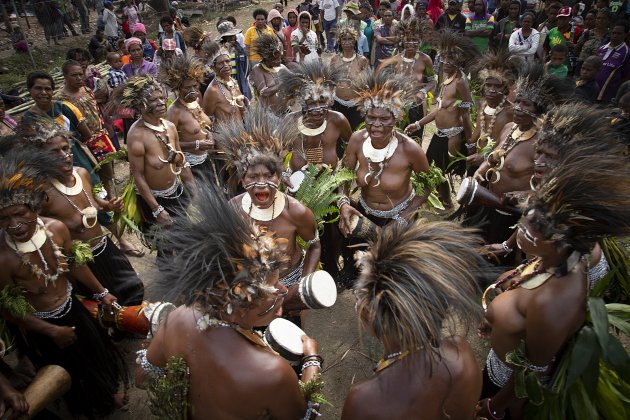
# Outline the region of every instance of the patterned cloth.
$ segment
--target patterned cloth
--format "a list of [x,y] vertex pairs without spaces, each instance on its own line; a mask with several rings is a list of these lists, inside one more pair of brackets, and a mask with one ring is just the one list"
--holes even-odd
[[109,70],[108,85],[111,89],[115,88],[119,85],[125,83],[127,80],[127,75],[120,69],[113,69],[113,68]]

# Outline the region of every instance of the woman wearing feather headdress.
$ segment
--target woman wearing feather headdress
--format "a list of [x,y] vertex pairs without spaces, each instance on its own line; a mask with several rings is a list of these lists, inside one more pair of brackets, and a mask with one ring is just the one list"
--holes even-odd
[[478,84],[480,82],[483,99],[478,106],[477,119],[474,131],[470,139],[466,141],[468,171],[472,174],[484,160],[482,152],[488,144],[495,145],[505,125],[513,121],[513,108],[508,96],[516,77],[516,71],[514,57],[502,49],[498,53],[488,52],[475,64]]
[[215,152],[214,141],[211,133],[212,122],[203,110],[199,102],[199,85],[204,81],[204,68],[201,62],[195,58],[179,56],[161,65],[159,69],[159,80],[166,84],[178,97],[167,110],[166,119],[170,121],[176,126],[180,145],[186,160],[190,165],[193,175],[199,180],[213,180],[218,183],[218,175],[216,166],[209,154]]
[[[276,233],[277,237],[286,239],[284,251],[290,260],[286,269],[280,272],[280,280],[283,285],[289,288],[292,295],[297,293],[297,283],[300,278],[316,270],[321,248],[315,218],[311,210],[295,199],[278,190],[282,168],[282,158],[297,135],[297,129],[289,117],[279,118],[261,106],[257,106],[249,111],[244,122],[233,121],[219,125],[216,137],[219,147],[227,156],[228,167],[234,168],[239,180],[246,192],[235,197],[231,201],[243,217],[249,219],[260,228]],[[298,235],[306,244],[306,252],[302,250],[297,241]]]
[[[125,84],[118,87],[111,96],[109,107],[114,108],[130,108],[141,116],[132,126],[127,137],[130,170],[135,182],[139,205],[143,219],[142,227],[147,241],[152,241],[152,226],[168,227],[172,222],[171,214],[181,211],[186,206],[188,194],[194,194],[195,182],[180,146],[178,133],[175,125],[166,119],[166,95],[161,85],[149,75],[131,77]],[[167,264],[165,257],[168,252],[164,244],[158,244],[158,265]]]
[[319,61],[312,61],[295,67],[290,71],[286,69],[282,70],[279,77],[282,98],[286,101],[297,102],[301,107],[301,111],[289,114],[288,118],[296,124],[299,132],[292,146],[292,155],[287,176],[309,164],[318,165],[327,165],[334,168],[338,162],[338,151],[341,147],[341,142],[345,144],[352,134],[350,124],[344,115],[339,112],[330,110],[334,100],[335,89],[339,79],[339,72],[330,65]]
[[[435,121],[437,132],[432,138],[427,151],[427,158],[444,172],[447,172],[450,159],[449,155],[454,157],[460,152],[463,141],[471,137],[472,133],[472,126],[470,118],[470,108],[474,104],[465,74],[465,70],[479,54],[478,50],[470,39],[449,30],[445,30],[441,33],[438,44],[438,49],[440,57],[441,69],[439,92],[434,109],[425,117],[407,126],[404,132],[409,133],[416,131],[430,122]],[[450,195],[450,188],[447,181],[437,188],[440,199],[446,208],[452,208],[452,201]],[[463,173],[463,167],[450,168],[450,172]]]
[[213,53],[208,61],[215,73],[215,77],[209,85],[203,95],[203,99],[202,103],[204,112],[216,121],[228,121],[234,119],[242,119],[246,111],[246,106],[249,102],[241,92],[237,81],[232,78],[232,65],[229,51],[217,43],[213,43]]
[[[0,282],[3,297],[0,306],[2,317],[23,330],[24,336],[16,336],[19,347],[37,367],[53,364],[61,366],[69,372],[72,379],[72,387],[65,397],[72,412],[93,418],[107,415],[122,405],[124,396],[116,393],[121,380],[127,382],[126,368],[122,358],[105,333],[90,316],[73,292],[73,284],[80,283],[105,305],[114,305],[117,299],[100,284],[86,265],[74,265],[70,259],[72,242],[68,229],[61,221],[38,216],[46,196],[47,180],[60,178],[58,158],[52,154],[34,153],[30,148],[14,147],[0,158]],[[24,309],[21,314],[11,313],[8,309],[17,305]],[[6,301],[14,293],[12,305]]]
[[[112,211],[118,213],[123,211],[123,201],[117,197],[106,200],[94,193],[88,172],[84,168],[74,167],[71,146],[72,139],[71,134],[55,127],[49,128],[41,125],[35,128],[33,135],[23,137],[20,143],[29,145],[34,155],[47,154],[56,158],[54,169],[56,178],[48,179],[46,192],[48,199],[42,203],[41,215],[54,218],[63,222],[69,230],[72,241],[81,241],[90,247],[93,261],[88,261],[87,265],[100,283],[118,297],[120,305],[128,306],[141,304],[144,296],[144,286],[126,256],[112,240],[104,234],[103,228],[96,217],[96,211]],[[77,289],[80,294],[88,296],[92,294],[79,284]]]
[[377,240],[371,243],[371,249],[358,259],[361,273],[355,286],[356,306],[360,324],[367,333],[377,338],[383,344],[384,354],[374,369],[375,373],[372,378],[352,386],[344,404],[342,420],[365,419],[473,419],[475,402],[480,394],[482,381],[481,371],[471,347],[461,335],[464,327],[472,327],[481,317],[481,311],[474,299],[478,292],[473,270],[482,270],[484,263],[477,251],[481,243],[471,230],[450,222],[423,223],[418,221],[405,227],[395,224],[385,227]]
[[[394,30],[394,35],[398,36],[402,47],[402,53],[382,61],[378,69],[379,72],[391,66],[394,73],[415,78],[416,80],[418,92],[414,99],[414,105],[408,110],[408,117],[410,121],[415,121],[420,119],[425,115],[424,110],[428,91],[432,91],[435,85],[434,78],[433,64],[431,58],[426,54],[418,50],[421,43],[421,23],[417,18],[413,17],[406,20],[402,20],[395,25]],[[423,126],[419,129],[409,133],[410,136],[422,140],[423,134]]]
[[[494,149],[474,174],[477,181],[487,185],[490,192],[501,198],[530,190],[530,179],[534,171],[534,163],[535,143],[538,138],[539,118],[558,100],[571,95],[572,89],[570,84],[554,77],[545,75],[543,66],[538,64],[528,64],[522,71],[517,80],[513,122],[505,126]],[[491,244],[505,242],[513,232],[513,227],[519,216],[480,206],[477,218],[485,218],[487,224],[483,231],[484,239]],[[506,251],[513,248],[510,243],[506,243]]]
[[[486,309],[486,321],[484,333],[490,337],[492,348],[488,356],[484,378],[483,398],[478,405],[479,417],[500,418],[508,415],[512,418],[522,418],[525,408],[532,415],[539,414],[547,418],[541,410],[554,403],[555,398],[591,399],[582,384],[581,393],[567,395],[566,372],[562,373],[559,365],[567,366],[564,351],[574,335],[585,324],[586,312],[585,300],[588,296],[587,261],[585,257],[597,242],[611,235],[630,235],[630,167],[627,160],[616,156],[590,156],[585,166],[584,161],[564,162],[552,171],[545,182],[533,192],[518,228],[517,243],[522,250],[533,258],[515,269],[502,275],[484,294],[482,303]],[[599,350],[594,360],[594,369],[600,372],[603,365],[621,375],[618,363],[599,359]],[[535,389],[541,382],[548,392],[540,395],[547,406],[540,406],[540,398],[528,405],[527,397],[535,399]],[[601,333],[610,341],[616,340],[607,334],[605,307],[601,303],[604,319]],[[518,379],[528,376],[526,392],[518,388]],[[592,416],[596,418],[612,418],[596,412],[607,408],[597,405]],[[507,354],[514,351],[522,354],[510,356],[518,365],[506,363]],[[628,357],[622,349],[624,368],[627,374]],[[603,382],[592,395],[612,384]],[[606,348],[616,343],[600,343],[604,355]],[[618,395],[609,394],[611,405],[618,399]],[[591,310],[590,317],[595,324],[598,315]],[[627,394],[627,383],[622,381],[623,392]],[[596,304],[589,299],[589,308]],[[558,383],[559,377],[564,377],[563,383]]]
[[279,79],[279,71],[287,67],[282,64],[283,50],[282,44],[276,35],[263,34],[253,41],[252,50],[261,57],[261,62],[257,64],[252,68],[251,75],[252,84],[257,97],[262,104],[269,107],[276,113],[280,115],[286,112],[287,108],[287,104],[278,93],[280,89]]
[[356,81],[355,88],[360,98],[359,103],[365,116],[366,128],[356,132],[350,138],[343,163],[346,168],[356,169],[357,183],[360,188],[359,202],[356,208],[350,204],[350,200],[346,195],[340,199],[339,206],[341,214],[340,227],[343,234],[347,236],[352,232],[350,219],[353,215],[366,217],[380,227],[392,222],[406,225],[406,218],[410,217],[428,197],[417,196],[411,182],[412,173],[429,172],[429,166],[426,156],[419,145],[407,136],[394,130],[396,123],[402,118],[405,107],[412,99],[408,93],[414,93],[405,87],[405,80],[385,72],[378,74],[367,72],[364,77]]
[[340,112],[347,118],[353,131],[362,123],[362,118],[356,102],[357,97],[356,93],[352,88],[352,79],[363,71],[368,67],[369,63],[367,58],[357,53],[356,51],[359,38],[357,29],[350,19],[339,23],[336,28],[337,32],[337,38],[340,46],[341,52],[332,57],[330,64],[335,67],[337,72],[341,73],[335,91],[333,110]]
[[[182,379],[186,388],[182,393],[183,401],[173,407],[177,412],[162,411],[160,418],[187,418],[194,419],[227,418],[272,418],[285,419],[310,418],[314,411],[301,392],[293,369],[252,329],[265,326],[282,314],[282,305],[288,293],[277,274],[286,268],[287,257],[282,248],[282,241],[268,231],[261,230],[241,215],[239,210],[227,202],[218,190],[202,184],[193,202],[191,215],[178,217],[164,239],[175,244],[177,253],[168,271],[156,279],[155,293],[163,298],[182,304],[163,322],[148,349],[138,352],[137,382],[143,383],[153,379],[166,383],[173,378],[168,369],[175,361],[185,366]],[[317,353],[317,343],[311,338],[303,336],[304,361],[301,380],[307,382],[318,377],[321,370],[321,358]],[[164,407],[164,399],[151,401],[154,408]],[[252,161],[261,158],[251,155]]]

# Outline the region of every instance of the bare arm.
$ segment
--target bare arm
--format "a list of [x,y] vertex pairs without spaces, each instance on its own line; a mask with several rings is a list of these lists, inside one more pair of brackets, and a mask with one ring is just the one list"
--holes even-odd
[[[196,189],[196,184],[189,166],[185,166],[181,171],[180,175],[189,193],[194,196]],[[179,138],[178,133],[176,127],[172,123],[168,122],[166,126],[170,125],[169,130],[173,133],[174,145],[175,150],[182,151],[179,143]]]
[[128,147],[128,156],[131,174],[133,175],[137,191],[147,204],[149,208],[153,211],[158,208],[159,204],[158,203],[152,194],[147,182],[144,174],[145,170],[144,165],[145,167],[144,159],[146,151],[142,140],[134,138],[137,134],[137,128],[135,131],[133,126],[129,132]]
[[[457,85],[457,89],[463,102],[474,102],[467,82],[463,76],[462,78],[458,79]],[[460,108],[461,116],[464,129],[465,139],[471,138],[473,130],[470,116],[470,112],[469,108]]]
[[[317,237],[317,225],[314,215],[310,209],[305,207],[299,210],[299,212],[296,216],[297,234],[306,242],[313,240]],[[319,240],[310,245],[306,251],[304,265],[302,272],[302,276],[308,275],[316,270],[321,254],[321,245]]]
[[202,105],[204,112],[209,116],[214,116],[216,111],[216,99],[212,98],[213,92],[212,86],[215,83],[211,82],[207,88],[203,96]]

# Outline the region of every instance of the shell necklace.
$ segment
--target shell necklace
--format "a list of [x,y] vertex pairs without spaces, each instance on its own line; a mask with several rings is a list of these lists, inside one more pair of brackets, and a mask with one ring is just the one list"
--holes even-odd
[[327,119],[324,119],[323,123],[319,127],[311,128],[305,126],[302,115],[300,116],[297,123],[298,125],[298,130],[303,134],[307,136],[312,137],[322,134],[326,130],[327,124]]
[[[157,126],[149,123],[141,117],[144,126],[153,132],[156,138],[167,150],[167,158],[165,159],[158,155],[159,160],[164,163],[168,163],[170,171],[176,176],[180,175],[185,163],[185,157],[183,152],[174,149],[170,142],[170,139],[167,128],[162,118],[159,119],[161,125]],[[178,165],[176,161],[178,156],[181,156],[181,166]],[[164,132],[165,138],[160,134]]]
[[406,351],[400,351],[392,353],[380,359],[374,369],[374,372],[377,373],[385,369],[395,363],[399,361],[404,359],[412,353],[408,350]]
[[[42,220],[37,218],[37,229],[34,235],[26,242],[15,242],[5,231],[5,240],[8,246],[15,251],[22,261],[24,265],[28,266],[32,273],[38,278],[43,278],[46,288],[50,282],[54,285],[59,276],[68,270],[67,263],[61,260],[63,255],[59,247],[52,238],[52,234],[45,226]],[[53,251],[57,268],[53,274],[45,273],[50,270],[47,262],[41,250],[41,249],[48,240],[50,241]],[[43,270],[37,265],[30,261],[27,254],[36,251],[45,270]]]
[[[260,208],[254,205],[253,204],[251,197],[249,193],[244,194],[241,204],[241,208],[254,220],[264,222],[272,221],[281,214],[284,209],[286,201],[285,194],[276,191],[272,205],[266,208]],[[276,215],[276,205],[280,210]]]
[[[62,195],[82,216],[82,223],[84,228],[89,229],[94,228],[98,222],[97,217],[98,212],[86,191],[84,190],[81,176],[74,169],[72,175],[75,181],[74,186],[69,188],[56,179],[52,179],[51,183]],[[89,204],[88,208],[80,209],[70,198],[70,196],[75,196],[80,194],[82,191]]]
[[[368,164],[368,170],[364,178],[364,182],[368,185],[369,184],[368,177],[373,177],[371,178],[377,182],[374,186],[380,185],[380,177],[389,160],[393,155],[398,145],[398,138],[393,134],[386,148],[378,149],[374,148],[371,141],[371,137],[368,136],[363,143],[362,150]],[[372,163],[378,163],[378,169],[375,173],[372,169]]]
[[[483,113],[480,120],[480,136],[477,142],[477,148],[480,149],[483,147],[479,144],[482,140],[493,139],[492,134],[493,130],[497,117],[503,110],[506,100],[505,96],[500,104],[495,108],[490,107],[486,104],[484,108]],[[485,115],[491,116],[490,122],[486,130],[485,126]]]
[[[529,140],[535,136],[539,128],[535,126],[525,131],[521,131],[515,123],[511,132],[502,146],[489,154],[488,161],[493,166],[486,172],[485,177],[488,182],[493,183],[497,183],[501,178],[500,172],[503,168],[505,163],[505,159],[510,152],[519,144]],[[493,179],[493,174],[497,176]]]

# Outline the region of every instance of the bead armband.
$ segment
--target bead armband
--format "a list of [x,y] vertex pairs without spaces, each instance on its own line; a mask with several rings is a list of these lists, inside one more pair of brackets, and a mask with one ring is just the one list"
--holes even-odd
[[163,206],[162,205],[158,205],[158,207],[153,211],[152,212],[152,216],[155,218],[157,218],[159,214],[163,212],[165,210]]
[[315,232],[315,236],[314,238],[310,240],[305,242],[306,248],[309,248],[314,244],[320,241],[319,232],[316,228]]
[[195,150],[199,150],[200,148],[200,140],[196,140],[195,143]]
[[465,145],[466,149],[471,150],[469,149],[473,149],[477,147],[476,143],[467,143],[469,142],[465,143]]
[[507,241],[503,241],[501,245],[506,254],[506,255],[511,253],[513,250],[513,248],[510,248],[508,244],[507,245]]
[[93,300],[100,302],[101,301],[109,294],[109,290],[106,288],[100,293],[96,293],[92,295]]
[[166,369],[156,366],[149,362],[146,355],[147,353],[147,349],[143,349],[136,352],[137,355],[136,362],[147,374],[154,378],[165,376],[167,373]]
[[301,368],[301,372],[302,372],[309,367],[317,367],[321,369],[321,364],[319,361],[315,360],[311,360],[304,363]]
[[350,205],[350,200],[347,196],[343,195],[345,196],[340,197],[337,203],[337,207],[341,210],[341,208],[345,205]]

